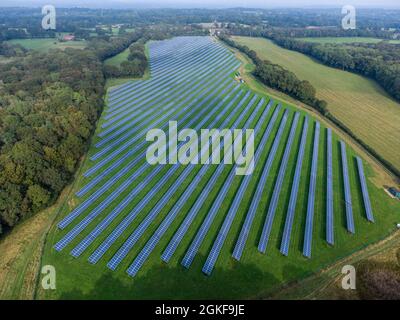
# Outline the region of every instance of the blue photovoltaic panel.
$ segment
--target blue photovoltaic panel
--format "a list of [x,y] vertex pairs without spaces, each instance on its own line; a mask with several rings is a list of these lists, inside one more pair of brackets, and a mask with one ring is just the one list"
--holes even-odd
[[[172,196],[185,181],[194,168],[194,166],[187,166],[183,172],[168,190],[161,199],[126,241],[110,261],[107,265],[110,269],[115,269],[146,230],[148,227],[154,220],[165,206]],[[137,213],[142,211],[147,203],[156,193],[152,194],[153,190],[146,195],[146,196],[135,208],[133,211]],[[224,108],[224,110],[219,113],[218,116],[214,117],[212,122],[208,125],[213,128],[224,115],[228,110],[228,108]],[[211,112],[199,123],[196,129],[202,128],[213,115]],[[234,116],[235,112],[241,108],[241,105],[237,105],[226,120],[230,120]],[[175,171],[181,167],[181,164],[176,164],[168,171]],[[134,266],[127,270],[128,274],[133,275],[131,271],[137,268]],[[256,98],[256,96],[251,100],[250,104],[253,104]],[[164,186],[166,182],[161,182],[160,185]]]
[[[139,176],[144,173],[147,169],[152,167],[149,163],[145,162],[134,174],[115,190],[98,206],[87,216],[81,221],[61,240],[56,244],[55,248],[60,251],[69,243],[111,203],[116,198]],[[148,176],[121,201],[113,211],[115,215],[124,209],[137,195],[142,189],[156,177],[163,168],[163,166],[156,166]],[[207,109],[215,105],[215,102],[219,101],[220,97],[216,96],[210,103],[208,107],[203,109],[198,115],[190,120],[193,122],[199,120],[203,112],[207,111]],[[202,122],[207,121],[212,115],[218,111],[215,107],[207,116],[202,118]]]
[[316,121],[314,140],[313,149],[312,164],[310,180],[308,199],[305,232],[303,250],[303,255],[311,259],[311,253],[313,233],[313,222],[315,206],[315,199],[316,185],[318,162],[319,141],[320,131],[320,123]]
[[[235,196],[230,208],[216,239],[204,266],[202,270],[205,274],[210,275],[213,269],[229,231],[235,217],[239,208],[241,202],[250,182],[252,178],[252,174],[248,174],[244,176],[238,191]],[[267,141],[269,137],[269,133],[266,131],[263,136],[261,141],[258,146],[254,158],[254,164],[258,163],[258,161],[265,147]],[[263,100],[259,103],[263,104]]]
[[279,171],[277,180],[274,189],[268,210],[260,240],[259,250],[265,253],[269,240],[273,222],[275,215],[284,178],[286,173],[288,160],[290,155],[291,149],[296,132],[298,122],[300,114],[296,112],[292,125],[288,139]]
[[[113,231],[107,238],[95,251],[90,257],[89,260],[91,263],[95,263],[101,258],[111,245],[122,233],[129,225],[136,216],[138,212],[151,198],[146,196],[136,207],[137,210],[133,209]],[[228,104],[224,109],[229,110],[234,103],[235,103],[242,93],[240,91]],[[149,193],[155,193],[165,184],[162,182],[156,185]],[[224,105],[227,100],[230,96],[226,96],[215,108],[217,110]],[[169,170],[169,172],[175,172],[176,166]],[[242,100],[244,101],[249,94],[248,92]],[[206,119],[211,117],[213,113],[206,118]],[[238,106],[234,108],[240,107],[240,103]],[[219,114],[222,116],[223,113]]]
[[[118,174],[109,179],[106,183],[75,209],[65,218],[58,224],[59,228],[63,229],[68,225],[81,214],[98,198],[111,187],[115,183],[124,175]],[[105,199],[105,202],[109,202],[113,201],[112,197],[116,197],[134,181],[147,169],[151,166],[146,162],[126,180],[123,183],[117,190],[110,195],[110,199]],[[207,108],[199,108],[199,104],[197,108],[193,108],[184,116],[191,120],[186,124],[194,123],[202,117],[207,110]],[[140,160],[145,159],[145,153],[143,152],[140,156],[133,160],[131,160],[131,167],[135,166]],[[137,149],[129,151],[130,155],[137,155]],[[190,117],[191,114],[197,110],[200,110],[196,116]],[[207,102],[209,99],[204,100],[200,106]],[[127,172],[128,172],[125,168],[121,170]],[[219,90],[220,88],[216,89]]]
[[332,131],[329,127],[327,130],[327,187],[326,210],[327,215],[326,218],[326,240],[330,245],[334,245],[334,227],[333,204],[333,184],[332,161]]
[[299,151],[297,159],[295,173],[291,191],[289,203],[282,240],[281,244],[280,251],[283,255],[287,256],[289,251],[290,240],[292,229],[298,195],[301,174],[306,142],[307,142],[308,124],[308,116],[306,116],[304,122]]
[[[158,83],[153,83],[147,90],[143,91],[139,94],[135,91],[129,95],[121,98],[122,102],[112,107],[104,118],[106,121],[102,126],[102,128],[106,128],[119,119],[124,115],[131,113],[133,111],[139,112],[142,107],[147,106],[146,103],[157,101],[171,94],[171,92],[182,91],[180,86],[172,91],[171,90],[175,85],[180,84],[187,86],[188,82],[187,79],[195,80],[197,76],[208,72],[205,65],[202,65],[201,68],[192,68],[183,73],[176,70],[176,76],[172,78],[168,78]],[[210,63],[211,69],[216,70],[222,67],[224,63],[228,63],[232,62],[232,58],[222,54],[218,54],[214,58],[220,59],[219,63]],[[213,55],[202,58],[206,60],[213,57]],[[159,98],[156,101],[155,98]]]
[[[246,218],[241,230],[240,234],[235,246],[233,254],[233,258],[239,261],[244,249],[250,230],[255,214],[255,210],[249,210],[246,216]],[[269,137],[271,133],[279,114],[282,105],[278,105],[274,112],[265,132],[264,133],[264,137]],[[255,204],[254,195],[252,201],[253,207]],[[288,111],[286,109],[285,113],[286,115]],[[273,149],[271,148],[270,155]],[[268,158],[267,161],[268,163]]]
[[344,184],[345,200],[346,215],[347,225],[347,230],[352,233],[355,233],[354,221],[353,216],[352,201],[350,185],[348,171],[348,164],[347,160],[346,147],[345,143],[342,141],[340,142],[341,152],[342,163],[343,179]]
[[[217,197],[214,201],[212,206],[208,213],[195,237],[185,255],[181,263],[185,268],[189,268],[203,241],[205,237],[208,232],[210,227],[213,222],[216,215],[219,211],[219,209],[226,196],[226,195],[230,188],[233,180],[236,175],[236,171],[237,165],[234,165],[229,173],[217,195]],[[257,123],[256,127],[253,131],[257,132],[268,114],[268,110],[264,110],[263,114]],[[219,166],[224,165],[222,162]]]
[[360,182],[362,190],[364,206],[366,211],[366,215],[369,222],[374,222],[374,218],[371,205],[368,189],[366,181],[364,172],[363,165],[361,158],[357,157],[357,163],[359,175]]
[[[235,64],[235,60],[232,58],[228,58],[222,61],[223,65],[216,63],[211,64],[210,66],[206,67],[202,70],[195,72],[196,76],[193,80],[193,76],[190,74],[185,77],[179,81],[179,83],[174,83],[175,87],[173,88],[169,86],[162,90],[158,92],[163,94],[154,101],[154,95],[149,97],[140,103],[140,106],[143,106],[151,102],[165,103],[166,98],[170,98],[171,94],[176,94],[180,97],[180,93],[184,93],[193,86],[196,80],[200,79],[199,77],[210,75],[210,73],[215,73],[219,70],[230,66]],[[102,125],[103,129],[99,135],[101,137],[115,130],[119,127],[125,123],[130,122],[137,119],[137,114],[143,117],[145,115],[150,114],[150,110],[145,110],[127,115],[121,118],[115,120],[120,120],[115,124],[112,119]],[[184,81],[190,78],[190,82]],[[182,82],[182,85],[178,86],[177,85]]]
[[[113,98],[109,100],[109,107],[108,111],[113,111],[124,105],[131,100],[135,100],[151,92],[151,89],[158,88],[162,89],[165,85],[169,85],[173,81],[181,76],[185,76],[189,72],[193,73],[194,67],[197,66],[189,61],[184,63],[178,68],[174,69],[165,77],[153,78],[152,80],[148,81],[139,87],[139,92],[137,92],[137,88],[132,86],[128,87],[131,91],[123,93],[118,93],[118,99]],[[202,61],[205,62],[209,59],[213,57],[218,53],[219,58],[222,51],[217,49],[213,49],[199,57],[195,57],[195,61],[192,62]],[[199,66],[201,69],[205,64]]]
[[[203,190],[200,195],[196,200],[195,204],[187,215],[165,250],[161,257],[163,261],[168,262],[171,258],[174,252],[175,252],[183,237],[189,228],[192,222],[196,216],[205,200],[214,186],[216,182],[222,173],[224,168],[224,164],[220,164],[209,180],[206,186]],[[245,124],[244,123],[244,128],[248,128],[248,127],[258,113],[258,110],[255,110],[247,120]],[[270,109],[273,103],[272,99],[268,105],[265,109],[264,114],[266,114]],[[232,152],[231,148],[226,149],[226,153]],[[235,123],[232,127],[236,127],[239,123]],[[265,117],[263,115],[260,120],[261,120]]]
[[[202,168],[187,188],[184,193],[179,199],[172,210],[168,214],[151,238],[146,244],[129,268],[128,267],[127,273],[131,276],[135,276],[140,269],[143,264],[165,232],[166,232],[179,210],[184,204],[192,192],[193,192],[203,176],[210,167],[209,165],[202,167]],[[256,95],[245,109],[245,111],[241,113],[239,118],[236,120],[241,120],[246,112],[246,110],[250,109],[257,98]],[[221,129],[226,127],[230,121],[228,117],[220,127]],[[256,107],[257,111],[264,102],[263,98],[259,103]],[[164,206],[161,200],[160,203],[160,207]],[[209,158],[210,162],[211,162],[211,157]]]
[[[287,122],[289,111],[286,109],[282,119],[277,133],[275,137],[274,142],[268,156],[262,171],[261,177],[259,181],[254,195],[251,203],[249,211],[251,212],[254,217],[259,205],[266,186],[266,184],[272,165],[274,159],[282,137]],[[267,230],[267,226],[265,223],[264,225],[258,246],[258,250],[264,254],[266,250],[267,241],[266,234]]]

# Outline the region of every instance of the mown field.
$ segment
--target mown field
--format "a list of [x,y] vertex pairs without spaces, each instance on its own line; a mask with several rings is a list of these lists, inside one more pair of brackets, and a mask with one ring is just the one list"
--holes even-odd
[[127,49],[126,49],[120,53],[110,58],[105,60],[104,62],[106,65],[110,65],[119,66],[123,61],[127,60],[128,57],[130,52],[128,47]]
[[77,41],[59,42],[57,39],[51,38],[52,39],[45,38],[41,39],[17,39],[9,40],[9,42],[15,44],[19,44],[28,49],[36,50],[42,52],[46,52],[51,49],[59,49],[63,50],[67,48],[83,49],[86,45],[86,41]]
[[[111,65],[119,67],[119,66],[122,62],[127,60],[130,52],[129,47],[120,53],[112,57],[105,60],[104,63],[106,65]],[[122,85],[128,81],[135,80],[140,80],[136,78],[124,78],[120,77],[118,78],[108,78],[106,81],[106,89]],[[150,72],[148,68],[147,68],[142,78],[139,78],[143,80],[150,78]],[[147,57],[148,59],[149,57],[149,53],[147,47],[145,53]],[[132,30],[133,32],[133,29],[126,29],[128,32],[128,30]]]
[[317,90],[317,97],[328,101],[328,110],[348,127],[359,137],[400,170],[400,159],[399,155],[400,145],[400,104],[393,100],[376,82],[359,75],[326,66],[300,53],[279,47],[267,39],[242,37],[233,37],[236,41],[257,51],[260,57],[278,64],[293,72],[301,79],[310,81]]
[[383,41],[387,41],[388,43],[395,44],[400,44],[400,40],[386,40],[378,38],[364,37],[313,37],[309,38],[297,38],[300,40],[304,41],[322,43],[320,44],[329,43],[335,43],[339,44],[346,43],[378,43]]
[[[280,253],[279,249],[292,184],[302,128],[306,113],[290,105],[284,104],[265,146],[228,235],[212,275],[208,277],[202,274],[201,269],[239,187],[243,180],[243,176],[236,176],[220,209],[190,269],[186,270],[179,264],[220,190],[231,168],[227,165],[221,177],[209,192],[207,199],[169,264],[161,262],[160,256],[187,213],[217,167],[212,166],[183,207],[136,277],[130,278],[125,271],[201,168],[197,166],[166,205],[115,272],[109,270],[106,264],[131,233],[178,178],[184,169],[180,168],[160,190],[99,262],[93,266],[87,261],[88,257],[147,193],[152,189],[171,166],[167,165],[156,178],[151,180],[118,216],[79,258],[73,258],[69,253],[129,192],[143,180],[143,175],[118,197],[116,201],[92,222],[89,227],[83,230],[76,239],[61,252],[57,252],[53,247],[76,223],[60,232],[54,224],[47,238],[41,263],[55,265],[57,273],[57,289],[53,291],[39,289],[37,297],[43,299],[63,298],[68,299],[106,298],[111,299],[182,298],[255,298],[264,296],[288,282],[301,279],[362,248],[385,237],[394,231],[400,207],[400,202],[389,198],[380,186],[374,185],[370,180],[375,174],[368,163],[364,163],[376,224],[366,222],[353,149],[347,147],[347,152],[356,234],[351,236],[346,230],[345,213],[343,197],[343,180],[338,136],[333,134],[333,156],[335,235],[335,244],[332,248],[325,241],[326,141],[326,127],[321,127],[314,223],[312,259],[303,258],[302,251],[310,173],[315,120],[311,116],[306,146],[289,256],[284,258]],[[265,190],[248,240],[241,261],[236,263],[231,257],[232,252],[259,179],[263,165],[266,161],[285,109],[289,110],[289,117],[267,181]],[[275,183],[295,111],[301,113],[282,188],[280,198],[266,255],[258,253],[257,245]],[[95,164],[89,158],[99,150],[93,145],[101,140],[96,136],[89,151],[89,157],[83,164],[78,178],[73,186],[74,193],[90,182],[81,174]],[[234,112],[230,125],[239,117],[244,116],[237,127],[242,128],[247,116],[253,112],[258,99],[245,114],[244,107],[253,98],[251,93],[244,106]],[[57,222],[63,218],[83,200],[73,195],[61,209]],[[135,166],[93,204],[92,208],[108,197],[121,183],[137,169],[141,163]],[[262,135],[272,117],[273,107],[256,135],[256,147],[260,142]],[[222,106],[226,107],[232,100],[231,93],[218,90],[212,97],[219,97],[216,103],[229,96]],[[206,78],[208,86],[215,88],[221,84],[221,77],[210,77]],[[99,123],[96,134],[101,133],[101,125],[106,122],[104,113]],[[263,109],[260,109],[249,127],[253,128]],[[114,170],[105,177],[106,182],[118,171]],[[176,96],[174,101],[177,105],[183,98]],[[192,87],[202,80],[193,78]],[[270,97],[261,95],[256,99],[265,98],[267,102]],[[225,79],[233,78],[233,74],[226,74]],[[203,127],[214,121],[212,117]],[[193,98],[199,97],[199,104],[202,100],[197,93]],[[132,159],[128,159],[124,163],[125,167]],[[171,91],[179,85],[173,84]],[[275,100],[274,107],[280,102]],[[246,86],[240,87],[246,92]]]

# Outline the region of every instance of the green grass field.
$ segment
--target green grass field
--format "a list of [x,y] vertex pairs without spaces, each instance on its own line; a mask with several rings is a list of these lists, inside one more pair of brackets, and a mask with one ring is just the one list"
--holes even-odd
[[[123,61],[127,60],[127,59],[129,55],[129,48],[126,49],[120,53],[112,57],[105,60],[104,62],[106,65],[110,65],[119,66]],[[106,89],[119,86],[127,82],[128,81],[137,80],[141,80],[137,78],[108,78],[106,81],[106,86],[105,84]],[[146,68],[145,72],[142,78],[141,79],[145,80],[149,78],[150,77],[150,73],[149,68]],[[149,55],[148,46],[147,44],[145,48],[145,53],[148,59],[149,59]]]
[[298,38],[298,40],[300,40],[310,42],[315,42],[323,44],[326,43],[335,43],[339,44],[346,43],[378,43],[383,41],[387,41],[391,44],[400,44],[400,40],[389,40],[389,41],[382,39],[378,38],[364,37],[312,37],[308,38]]
[[[368,163],[364,162],[372,204],[376,220],[375,224],[368,223],[365,218],[353,150],[347,149],[356,234],[351,236],[346,230],[340,155],[337,134],[333,140],[333,156],[335,227],[335,246],[329,247],[325,241],[325,228],[326,128],[321,127],[318,174],[314,226],[312,259],[303,258],[302,251],[312,151],[314,121],[312,117],[308,135],[289,257],[284,257],[280,254],[279,249],[294,172],[302,126],[306,113],[289,104],[283,107],[289,109],[290,115],[267,182],[267,187],[258,211],[241,262],[236,262],[231,258],[231,254],[266,159],[279,125],[284,109],[280,114],[255,170],[253,177],[236,216],[212,275],[208,278],[202,274],[201,269],[243,177],[237,175],[191,268],[187,270],[180,266],[180,262],[228,174],[231,167],[227,165],[222,176],[217,182],[170,263],[166,264],[161,261],[160,255],[216,168],[212,167],[207,173],[151,255],[135,278],[130,278],[125,271],[199,170],[199,166],[192,172],[115,272],[108,270],[106,263],[182,172],[185,168],[180,168],[162,188],[100,261],[94,266],[86,261],[93,251],[155,184],[170,167],[163,168],[157,178],[153,179],[97,239],[82,256],[76,259],[69,255],[70,250],[84,238],[126,194],[141,181],[143,177],[119,195],[116,202],[97,218],[61,253],[56,252],[52,246],[70,230],[59,231],[54,225],[48,235],[42,258],[42,265],[55,265],[57,273],[57,290],[38,290],[37,299],[86,299],[91,298],[106,299],[144,299],[167,298],[182,299],[205,298],[251,298],[264,297],[286,283],[303,278],[360,249],[385,237],[395,230],[400,202],[389,198],[382,189],[371,182],[371,178],[375,175]],[[281,161],[295,110],[302,114],[289,160],[266,256],[257,251],[258,241]],[[72,191],[77,191],[89,182],[82,174],[94,164],[88,159],[83,163]],[[60,210],[58,220],[67,215],[82,200],[73,195]],[[133,168],[90,207],[92,208],[98,204],[139,167],[140,163]],[[262,130],[256,134],[256,146],[260,142],[262,134],[272,115],[270,111],[266,122],[262,124]],[[95,137],[89,152],[89,157],[98,150],[93,146],[100,139]],[[97,134],[105,120],[102,116],[98,125]],[[230,123],[241,114],[239,109]],[[209,83],[218,86],[219,79]],[[131,162],[131,158],[124,161],[124,166]],[[105,181],[118,171],[113,170]],[[238,127],[243,127],[244,118]],[[200,80],[193,80],[193,86]],[[257,117],[250,127],[254,127]],[[254,103],[250,111],[254,110]]]
[[128,57],[130,52],[128,47],[127,49],[126,49],[120,53],[110,58],[105,60],[104,63],[107,65],[119,66],[123,61],[127,60]]
[[82,49],[86,47],[86,41],[76,41],[60,42],[56,39],[48,39],[42,38],[44,39],[17,39],[9,40],[10,43],[17,44],[21,45],[27,49],[36,50],[42,52],[46,52],[51,49],[59,49],[63,50],[69,48]]
[[328,67],[301,53],[281,48],[267,39],[257,38],[233,37],[237,42],[257,51],[260,57],[272,61],[295,73],[300,79],[310,81],[317,91],[317,97],[328,101],[328,110],[348,127],[360,138],[400,170],[400,159],[398,150],[400,150],[400,114],[400,104],[393,100],[376,82],[356,74]]

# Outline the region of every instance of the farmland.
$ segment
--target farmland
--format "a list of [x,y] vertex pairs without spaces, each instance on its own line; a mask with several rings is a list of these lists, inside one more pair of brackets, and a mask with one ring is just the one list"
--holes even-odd
[[[399,202],[388,198],[382,189],[370,182],[375,173],[367,162],[363,162],[375,223],[367,221],[355,152],[346,145],[346,178],[342,174],[343,154],[339,137],[333,131],[331,140],[334,245],[326,243],[326,185],[328,177],[327,129],[303,111],[262,94],[256,94],[232,79],[240,63],[226,48],[207,37],[180,37],[170,40],[153,42],[150,46],[151,80],[131,81],[109,90],[108,105],[100,120],[94,140],[73,187],[74,193],[60,210],[58,217],[47,238],[42,260],[43,265],[55,265],[57,272],[57,291],[38,291],[38,298],[247,298],[261,296],[292,280],[300,279],[390,234],[395,227]],[[255,128],[255,169],[252,175],[238,176],[232,174],[235,165],[149,165],[144,156],[146,148],[145,133],[150,128],[166,128],[169,120],[177,120],[180,128]],[[293,184],[297,185],[287,258],[280,250]],[[347,192],[351,192],[352,212],[355,234],[347,232],[346,204]],[[242,255],[231,257],[240,234],[245,234]],[[268,241],[264,255],[257,250],[262,234]],[[309,245],[307,253],[302,254],[305,240]],[[297,166],[300,148],[303,165]],[[345,190],[345,179],[349,188]],[[187,270],[181,266],[182,260]]]
[[9,42],[15,44],[19,44],[27,49],[36,50],[42,52],[46,52],[51,49],[59,49],[64,50],[67,48],[83,49],[86,45],[86,41],[75,41],[61,42],[56,39],[52,38],[44,38],[42,39],[19,39],[9,40]]
[[400,159],[397,152],[400,148],[400,129],[397,124],[400,120],[400,104],[387,95],[381,87],[375,82],[359,75],[328,67],[300,53],[284,49],[265,39],[259,38],[234,37],[235,41],[258,52],[260,58],[269,60],[280,65],[293,72],[302,80],[308,80],[317,89],[317,97],[328,102],[328,109],[332,114],[349,128],[360,138],[396,167],[400,169]]

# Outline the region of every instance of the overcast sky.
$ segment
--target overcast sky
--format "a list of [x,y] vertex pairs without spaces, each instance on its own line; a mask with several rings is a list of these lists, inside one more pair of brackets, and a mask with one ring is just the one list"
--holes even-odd
[[138,7],[186,7],[214,7],[219,7],[223,8],[230,7],[256,7],[260,8],[265,7],[311,7],[334,6],[338,7],[348,4],[358,7],[400,7],[400,0],[311,0],[0,0],[0,6],[41,6],[45,4],[52,4],[61,7],[68,7],[75,6],[100,8],[98,7],[110,8],[114,7],[118,8],[125,7],[133,8]]

